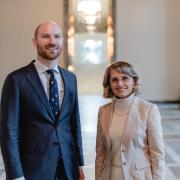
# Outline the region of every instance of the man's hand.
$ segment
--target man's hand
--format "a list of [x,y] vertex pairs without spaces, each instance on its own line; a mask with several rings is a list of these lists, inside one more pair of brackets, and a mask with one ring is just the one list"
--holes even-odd
[[79,180],[84,180],[85,178],[84,174],[83,169],[80,169],[80,175]]

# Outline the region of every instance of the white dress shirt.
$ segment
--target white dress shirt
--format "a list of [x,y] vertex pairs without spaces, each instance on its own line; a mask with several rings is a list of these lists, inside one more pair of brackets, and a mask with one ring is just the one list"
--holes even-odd
[[12,179],[15,180],[25,180],[25,178],[23,177],[19,177],[21,178]]
[[[34,64],[41,80],[43,86],[46,94],[49,100],[49,86],[50,74],[47,73],[47,71],[49,68],[43,64],[39,62],[41,61],[36,60]],[[63,81],[61,75],[59,71],[58,65],[57,65],[52,68],[51,69],[53,69],[55,73],[54,74],[57,82],[59,95],[59,103],[61,107],[61,105],[63,100],[64,94],[64,86]]]

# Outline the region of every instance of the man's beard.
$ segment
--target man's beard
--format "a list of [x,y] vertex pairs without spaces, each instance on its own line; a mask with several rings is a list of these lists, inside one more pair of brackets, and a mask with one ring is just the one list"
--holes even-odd
[[[37,44],[37,49],[38,55],[45,59],[50,60],[54,60],[58,57],[59,57],[61,52],[61,48],[58,48],[60,47],[52,44],[49,44],[44,47],[39,46],[39,44]],[[50,49],[47,49],[48,48]]]

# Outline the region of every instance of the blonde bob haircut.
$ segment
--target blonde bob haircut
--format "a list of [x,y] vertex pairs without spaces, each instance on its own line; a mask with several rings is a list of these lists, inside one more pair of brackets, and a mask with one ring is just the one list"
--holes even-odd
[[110,82],[110,74],[111,70],[115,70],[117,72],[125,74],[133,78],[134,82],[133,92],[136,96],[137,95],[140,93],[140,90],[139,77],[134,68],[132,65],[124,61],[119,61],[117,62],[116,62],[108,66],[105,72],[103,82],[104,91],[103,96],[105,98],[113,98],[114,96],[114,95],[111,89]]

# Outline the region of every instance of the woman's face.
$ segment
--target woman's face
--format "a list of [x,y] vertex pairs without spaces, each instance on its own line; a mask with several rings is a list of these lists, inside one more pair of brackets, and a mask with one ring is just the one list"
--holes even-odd
[[120,73],[112,69],[110,72],[110,86],[113,93],[116,97],[122,99],[128,97],[133,91],[134,82],[133,78],[126,74]]

